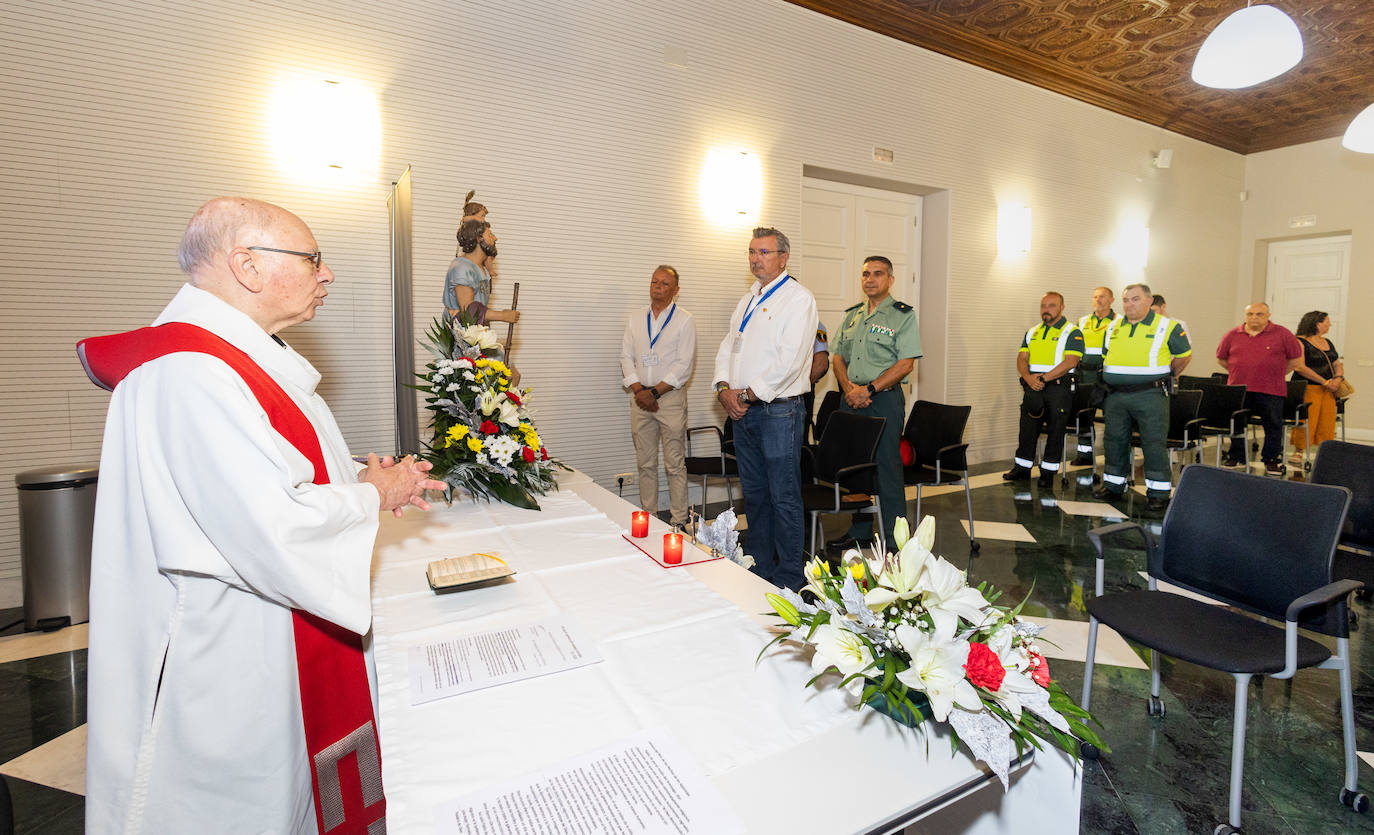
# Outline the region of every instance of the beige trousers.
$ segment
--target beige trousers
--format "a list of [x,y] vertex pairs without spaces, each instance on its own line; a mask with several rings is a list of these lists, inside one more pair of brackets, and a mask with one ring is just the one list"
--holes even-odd
[[672,524],[685,526],[688,521],[688,489],[685,462],[685,440],[687,424],[687,401],[685,392],[676,388],[661,397],[658,412],[648,412],[635,405],[632,398],[630,403],[632,436],[636,452],[641,507],[655,515],[658,510],[658,463],[660,442],[663,450],[664,465],[668,478]]

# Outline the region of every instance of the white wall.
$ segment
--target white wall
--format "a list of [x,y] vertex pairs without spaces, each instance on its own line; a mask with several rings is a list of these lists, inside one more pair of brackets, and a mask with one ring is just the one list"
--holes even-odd
[[[976,404],[968,439],[979,460],[1008,456],[1015,437],[1014,349],[1045,288],[1059,289],[1081,315],[1093,285],[1149,280],[1194,328],[1222,328],[1235,298],[1243,158],[817,15],[779,0],[495,4],[418,0],[383,5],[357,0],[290,0],[269,4],[2,0],[5,97],[0,101],[3,304],[0,481],[29,466],[97,458],[105,397],[84,381],[70,349],[76,337],[145,325],[179,284],[173,250],[184,221],[204,198],[242,192],[285,204],[309,221],[340,279],[319,318],[284,335],[316,361],[354,450],[387,449],[392,435],[388,364],[386,196],[390,178],[413,163],[417,322],[435,315],[464,191],[476,187],[501,238],[504,279],[495,303],[506,303],[512,279],[523,283],[516,353],[551,451],[607,484],[613,472],[633,470],[626,400],[617,388],[616,351],[627,312],[644,301],[650,269],[666,260],[682,271],[682,305],[696,313],[701,347],[690,397],[693,424],[720,421],[710,393],[711,358],[732,306],[748,285],[745,229],[712,226],[703,216],[697,188],[700,164],[713,147],[748,148],[764,160],[763,222],[797,230],[802,166],[813,165],[950,191],[948,400]],[[379,95],[385,134],[376,178],[346,189],[305,188],[276,168],[267,139],[266,96],[277,80],[300,74],[361,80]],[[1027,202],[1035,212],[1033,252],[1015,263],[996,258],[997,201]],[[1119,274],[1104,253],[1128,218],[1152,226],[1152,258],[1143,276]],[[15,605],[18,549],[13,492],[0,499],[0,603]],[[1159,172],[1148,165],[1152,150],[1174,148],[1174,168]],[[668,45],[687,49],[687,68],[664,63]],[[874,144],[896,151],[891,166],[871,162]]]
[[[1351,398],[1347,407],[1348,432],[1374,440],[1374,401],[1362,394],[1374,391],[1374,332],[1360,325],[1374,304],[1374,243],[1368,233],[1374,226],[1374,155],[1359,154],[1343,149],[1338,138],[1334,138],[1246,156],[1245,176],[1248,199],[1244,206],[1238,265],[1237,296],[1233,303],[1235,322],[1241,322],[1244,304],[1265,298],[1265,247],[1272,241],[1351,233],[1350,277],[1345,344],[1336,345],[1345,358],[1345,373],[1360,395]],[[1288,227],[1290,217],[1315,214],[1316,226],[1295,230]]]

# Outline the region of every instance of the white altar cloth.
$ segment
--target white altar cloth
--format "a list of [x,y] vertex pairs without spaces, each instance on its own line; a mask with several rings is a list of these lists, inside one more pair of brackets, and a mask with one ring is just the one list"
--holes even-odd
[[[926,811],[988,784],[987,774],[965,753],[951,754],[946,736],[911,732],[876,714],[848,710],[842,693],[801,687],[812,675],[809,664],[791,649],[773,649],[756,666],[755,657],[769,639],[763,594],[772,587],[726,560],[665,571],[620,537],[633,507],[576,472],[562,478],[563,491],[539,499],[543,511],[467,502],[383,520],[373,565],[373,650],[378,685],[380,733],[390,832],[431,832],[434,806],[605,746],[647,728],[664,728],[679,742],[754,833],[901,831],[885,823],[913,810]],[[407,648],[448,635],[507,627],[561,614],[574,617],[605,659],[602,663],[412,706],[408,684]],[[1077,832],[1079,785],[1076,771],[1062,755],[1047,751],[1018,776],[1005,799],[999,787],[980,789],[972,799],[908,832],[950,831],[955,811],[970,831]],[[499,554],[519,573],[506,583],[444,595],[433,594],[424,577],[428,561],[476,551]],[[649,537],[659,537],[669,528],[654,520]]]

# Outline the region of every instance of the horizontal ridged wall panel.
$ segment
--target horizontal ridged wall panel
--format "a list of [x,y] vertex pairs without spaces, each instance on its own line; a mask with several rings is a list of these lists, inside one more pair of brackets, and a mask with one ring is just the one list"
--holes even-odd
[[[0,1],[0,243],[5,254],[1,284],[0,481],[32,465],[97,459],[106,398],[85,381],[71,351],[75,338],[148,324],[179,285],[174,247],[194,207],[215,194],[245,193],[283,204],[310,223],[338,279],[317,319],[282,334],[325,374],[322,389],[355,451],[392,447],[387,197],[390,177],[413,165],[416,330],[436,315],[464,192],[476,187],[500,238],[502,271],[494,305],[508,305],[513,280],[522,282],[515,355],[550,450],[604,483],[634,468],[627,399],[618,387],[617,353],[626,316],[646,301],[649,271],[667,261],[682,273],[681,304],[697,317],[699,352],[689,395],[690,424],[720,423],[710,388],[714,355],[736,300],[747,288],[747,229],[714,226],[703,217],[698,185],[701,162],[713,147],[748,148],[764,161],[763,220],[796,234],[804,164],[952,190],[948,400],[976,404],[968,438],[978,459],[1006,455],[1014,438],[1017,395],[1011,363],[1016,343],[1047,285],[1064,292],[1078,311],[1096,283],[1121,283],[1103,254],[1123,213],[1148,217],[1158,249],[1145,278],[1163,278],[1172,308],[1195,327],[1222,325],[1232,306],[1243,158],[772,0],[454,2],[446,0],[230,3],[108,2],[25,3]],[[278,170],[269,147],[266,99],[277,80],[300,73],[362,81],[378,93],[384,129],[378,176],[344,190],[303,186]],[[1036,213],[1032,255],[1017,264],[996,259],[997,201],[1025,201]],[[0,491],[0,580],[18,576],[15,493]],[[1176,150],[1170,172],[1148,169],[1148,155],[1164,143]],[[665,46],[686,48],[688,67],[664,64]],[[873,163],[873,145],[895,149],[894,165]],[[923,331],[939,327],[940,313],[923,313]]]

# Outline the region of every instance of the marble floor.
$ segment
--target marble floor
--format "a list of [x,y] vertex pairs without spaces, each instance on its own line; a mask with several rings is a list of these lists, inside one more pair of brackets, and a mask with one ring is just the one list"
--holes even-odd
[[[1092,704],[1112,753],[1086,765],[1081,818],[1082,833],[1208,833],[1226,815],[1233,689],[1231,677],[1168,660],[1162,666],[1165,718],[1146,716],[1149,672],[1135,651],[1119,637],[1103,636],[1099,649]],[[1002,590],[1007,601],[1029,597],[1024,613],[1044,624],[1058,647],[1050,659],[1052,673],[1075,695],[1081,691],[1086,618],[1083,595],[1091,593],[1093,558],[1086,530],[1127,515],[1157,525],[1159,517],[1146,515],[1142,496],[1129,497],[1113,510],[1091,498],[1091,476],[1083,469],[1046,491],[1029,482],[1011,485],[998,476],[1008,462],[979,467],[972,481],[974,533],[982,549],[972,558],[965,528],[965,502],[962,487],[923,489],[921,511],[937,517],[936,551]],[[0,769],[12,795],[16,833],[81,833],[83,826],[85,687],[86,648],[84,626],[49,635],[22,635],[13,627],[0,633]],[[1343,773],[1336,673],[1313,669],[1289,681],[1264,680],[1251,690],[1244,798],[1246,833],[1317,833],[1374,832],[1374,815],[1355,815],[1337,801]],[[1358,748],[1374,753],[1374,646],[1363,629],[1352,634]],[[1112,588],[1143,585],[1144,554],[1122,550],[1111,553],[1107,581]],[[1361,788],[1374,794],[1374,769],[1360,763]],[[1356,603],[1357,615],[1374,631],[1374,614],[1367,603]],[[844,518],[827,519],[826,528],[832,538],[844,530]],[[19,610],[0,610],[0,626],[20,618]]]

